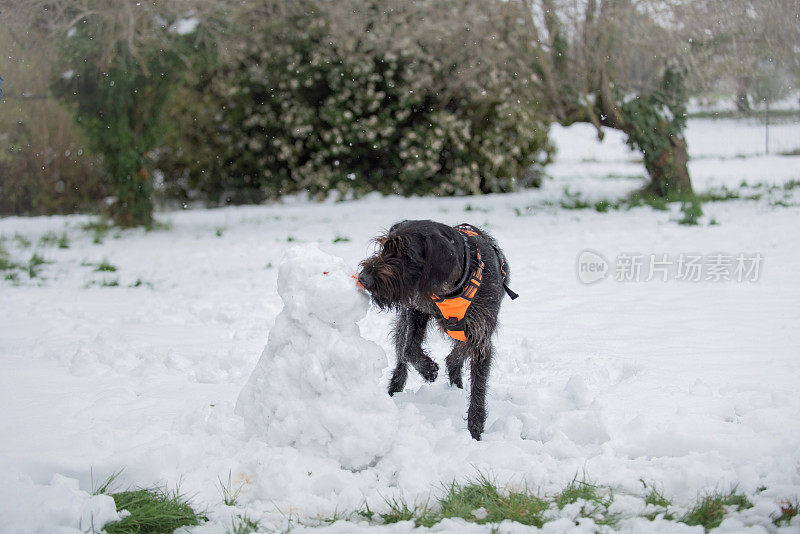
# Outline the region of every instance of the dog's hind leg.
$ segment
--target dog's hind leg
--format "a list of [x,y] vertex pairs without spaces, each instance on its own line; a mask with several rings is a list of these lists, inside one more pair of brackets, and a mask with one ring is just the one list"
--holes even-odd
[[394,341],[396,358],[397,362],[390,382],[388,392],[390,396],[403,390],[407,379],[408,370],[407,369],[407,363],[404,356],[408,326],[408,309],[402,309],[394,325],[393,339]]
[[462,376],[462,370],[463,364],[468,354],[467,345],[465,342],[456,341],[451,351],[446,358],[446,363],[450,385],[463,389]]
[[407,334],[403,354],[404,359],[413,365],[426,382],[434,382],[438,374],[438,365],[427,355],[422,347],[430,316],[417,310],[408,309]]
[[469,342],[471,385],[470,401],[467,420],[467,425],[471,435],[475,440],[479,440],[484,428],[486,417],[486,393],[492,354],[492,345],[488,341],[476,346]]

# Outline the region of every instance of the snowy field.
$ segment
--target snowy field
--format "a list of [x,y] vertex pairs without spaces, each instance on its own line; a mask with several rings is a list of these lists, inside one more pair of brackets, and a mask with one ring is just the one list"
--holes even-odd
[[[487,473],[503,487],[530,486],[548,495],[577,476],[615,489],[617,511],[634,517],[644,508],[642,479],[657,486],[681,509],[706,491],[739,487],[756,505],[725,520],[719,532],[775,532],[771,519],[782,500],[800,498],[800,246],[800,189],[769,188],[800,179],[800,156],[750,156],[746,148],[760,142],[762,133],[735,122],[693,120],[689,125],[690,169],[697,192],[746,184],[762,198],[706,203],[700,226],[677,225],[679,205],[666,212],[644,207],[602,213],[558,207],[566,193],[593,200],[619,198],[644,185],[644,168],[613,131],[601,145],[584,125],[552,130],[560,152],[542,189],[488,197],[403,199],[372,196],[356,201],[316,203],[294,200],[274,205],[160,213],[163,231],[111,231],[95,240],[84,216],[1,219],[0,232],[12,262],[27,263],[34,252],[45,260],[34,279],[20,269],[17,281],[0,281],[0,532],[84,532],[117,516],[109,497],[90,495],[98,482],[121,469],[120,486],[178,485],[211,519],[192,533],[224,533],[237,512],[259,520],[264,531],[303,530],[310,520],[367,505],[380,511],[389,497],[424,503],[445,483]],[[385,393],[392,356],[389,340],[390,315],[366,309],[355,293],[339,293],[346,277],[371,250],[370,237],[407,217],[473,223],[493,232],[508,256],[518,301],[504,301],[489,389],[487,429],[482,442],[471,441],[465,422],[467,393],[448,387],[445,375],[428,386],[412,371],[405,392],[390,399]],[[741,281],[734,280],[678,280],[677,258],[700,255],[707,264],[719,255],[762,259]],[[608,277],[589,286],[578,281],[576,258],[588,248],[608,260]],[[270,379],[269,358],[258,364],[267,387],[250,389],[242,409],[234,407],[269,338],[278,366]],[[628,532],[703,532],[702,528],[632,517],[618,526]],[[566,519],[545,525],[546,532],[594,532],[592,520],[574,523],[569,506],[560,512]],[[318,530],[409,532],[412,523],[378,527],[341,521]],[[618,281],[619,269],[627,256],[643,259],[640,281]],[[223,505],[218,483],[230,476],[241,492],[236,508]],[[431,531],[490,532],[492,528],[448,520]],[[428,346],[441,365],[449,347],[444,337],[431,331]],[[331,265],[342,284],[324,285],[313,267]],[[651,254],[673,264],[647,282]],[[68,249],[40,242],[47,233],[67,236]],[[282,259],[294,245],[292,269],[284,268],[279,296],[277,282]],[[314,330],[315,320],[330,323],[341,313],[342,327]],[[505,522],[499,532],[528,531]],[[266,430],[269,414],[282,426]],[[800,532],[798,520],[780,531]],[[800,126],[794,124],[787,135],[800,137]]]

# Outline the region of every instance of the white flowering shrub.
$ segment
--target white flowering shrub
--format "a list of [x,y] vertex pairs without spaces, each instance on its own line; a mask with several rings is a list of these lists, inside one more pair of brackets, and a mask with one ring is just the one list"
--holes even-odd
[[530,185],[530,168],[547,163],[551,150],[547,140],[547,126],[534,107],[522,103],[501,74],[468,83],[461,81],[443,92],[440,81],[447,68],[431,54],[412,47],[407,51],[375,48],[366,53],[345,53],[323,39],[306,36],[249,40],[232,60],[201,76],[193,94],[182,96],[179,113],[183,118],[174,144],[179,151],[165,151],[161,159],[169,187],[180,194],[216,202],[253,202],[302,190],[321,198],[334,191],[342,195],[359,195],[370,191],[407,195],[457,195],[507,191]]

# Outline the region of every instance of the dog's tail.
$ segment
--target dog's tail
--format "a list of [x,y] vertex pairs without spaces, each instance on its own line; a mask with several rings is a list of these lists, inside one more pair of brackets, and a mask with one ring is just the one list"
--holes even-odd
[[494,248],[498,259],[499,265],[500,270],[502,278],[502,285],[505,291],[512,300],[514,300],[520,296],[512,290],[510,288],[507,284],[509,276],[508,275],[508,270],[507,263],[505,257],[499,249],[496,244],[492,243]]

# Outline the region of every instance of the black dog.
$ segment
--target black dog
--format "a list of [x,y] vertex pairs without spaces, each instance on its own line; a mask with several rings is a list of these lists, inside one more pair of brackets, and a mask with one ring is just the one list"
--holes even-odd
[[450,384],[462,388],[461,372],[465,359],[470,361],[471,383],[468,428],[473,438],[479,441],[486,418],[485,400],[487,383],[493,350],[491,342],[504,290],[513,298],[518,297],[508,288],[509,274],[508,265],[497,243],[485,232],[467,223],[453,227],[427,220],[401,221],[392,226],[387,233],[375,238],[380,250],[362,262],[358,282],[369,292],[374,303],[382,309],[398,311],[394,334],[397,362],[389,387],[389,395],[403,390],[407,377],[407,364],[412,364],[426,381],[434,382],[439,368],[422,347],[429,319],[434,318],[442,330],[453,338],[453,347],[446,360]]

